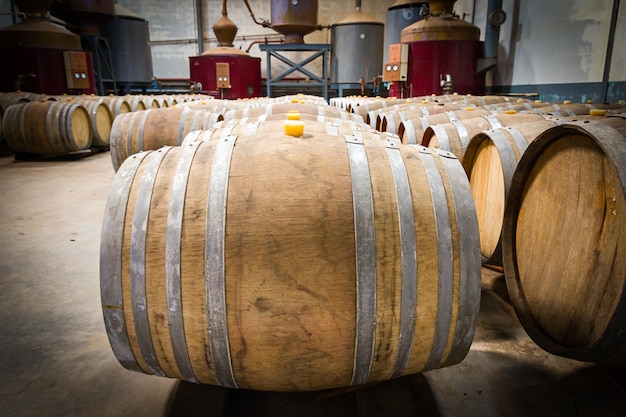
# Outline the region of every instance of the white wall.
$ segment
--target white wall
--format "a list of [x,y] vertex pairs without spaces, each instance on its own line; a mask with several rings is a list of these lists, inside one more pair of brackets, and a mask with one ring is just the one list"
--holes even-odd
[[[602,82],[610,26],[613,0],[503,0],[503,9],[507,15],[507,21],[501,26],[499,45],[498,67],[488,78],[488,84],[500,86]],[[610,81],[626,81],[626,49],[622,46],[626,40],[626,4],[622,1],[616,36]],[[458,0],[455,6],[456,14],[471,13],[475,9],[474,24],[480,27],[483,40],[488,0]],[[472,16],[465,19],[471,22]]]

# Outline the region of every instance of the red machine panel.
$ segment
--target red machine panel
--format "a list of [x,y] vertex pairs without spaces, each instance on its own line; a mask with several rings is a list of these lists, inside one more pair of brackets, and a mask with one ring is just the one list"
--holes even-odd
[[[11,57],[11,59],[5,60],[0,67],[0,91],[13,91],[18,90],[51,95],[74,94],[95,94],[95,78],[91,53],[87,51],[75,51],[47,48],[20,48],[10,47],[8,48],[0,48],[0,53],[4,56]],[[68,85],[66,70],[78,69],[79,77],[78,82]]]
[[[244,55],[202,55],[200,56],[190,57],[190,78],[192,82],[200,82],[202,85],[202,93],[211,95],[217,98],[233,99],[242,98],[249,98],[261,96],[261,72],[260,65],[261,59]],[[218,86],[218,73],[223,78],[226,74],[228,77],[228,81],[223,81]]]
[[477,74],[476,71],[478,59],[482,56],[482,42],[478,41],[459,40],[447,41],[438,40],[434,41],[409,42],[408,79],[403,83],[398,82],[393,84],[390,90],[390,96],[400,97],[421,96],[435,94],[443,94],[440,80],[450,74],[454,91],[460,94],[470,94],[479,95],[484,94],[485,74]]

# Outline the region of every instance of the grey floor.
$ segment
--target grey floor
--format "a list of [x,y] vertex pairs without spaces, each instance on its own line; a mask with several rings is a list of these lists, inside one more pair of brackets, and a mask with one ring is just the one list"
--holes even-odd
[[114,174],[109,153],[105,152],[76,160],[14,162],[13,155],[0,158],[0,415],[5,416],[289,416],[404,416],[626,416],[626,374],[623,370],[605,368],[553,356],[537,347],[521,328],[507,299],[503,276],[483,269],[483,287],[478,329],[470,352],[464,361],[456,366],[353,390],[310,393],[267,393],[248,391],[232,391],[210,386],[200,386],[127,371],[118,364],[110,349],[101,315],[99,292],[99,236],[104,206]]

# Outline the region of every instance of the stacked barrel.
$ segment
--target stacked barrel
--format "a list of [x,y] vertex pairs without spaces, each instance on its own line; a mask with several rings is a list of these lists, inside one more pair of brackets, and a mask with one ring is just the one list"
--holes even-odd
[[58,156],[79,153],[92,149],[108,149],[114,119],[121,114],[169,106],[177,100],[183,102],[189,100],[207,99],[211,97],[194,95],[137,95],[115,96],[73,95],[53,96],[23,92],[0,93],[1,137],[11,151],[21,155]]

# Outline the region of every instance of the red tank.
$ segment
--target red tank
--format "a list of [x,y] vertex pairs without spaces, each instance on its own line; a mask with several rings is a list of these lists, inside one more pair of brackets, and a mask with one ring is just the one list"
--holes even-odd
[[393,84],[389,95],[397,97],[411,97],[456,92],[460,94],[469,94],[480,95],[484,93],[485,77],[484,73],[477,73],[477,64],[483,53],[483,44],[480,40],[480,29],[452,14],[453,1],[430,2],[430,14],[426,19],[416,22],[401,31],[401,43],[409,45],[407,81]]
[[190,57],[190,80],[201,85],[200,91],[205,94],[224,99],[251,98],[261,96],[261,79],[260,58],[252,57],[244,52],[232,47],[216,47],[199,56]]

